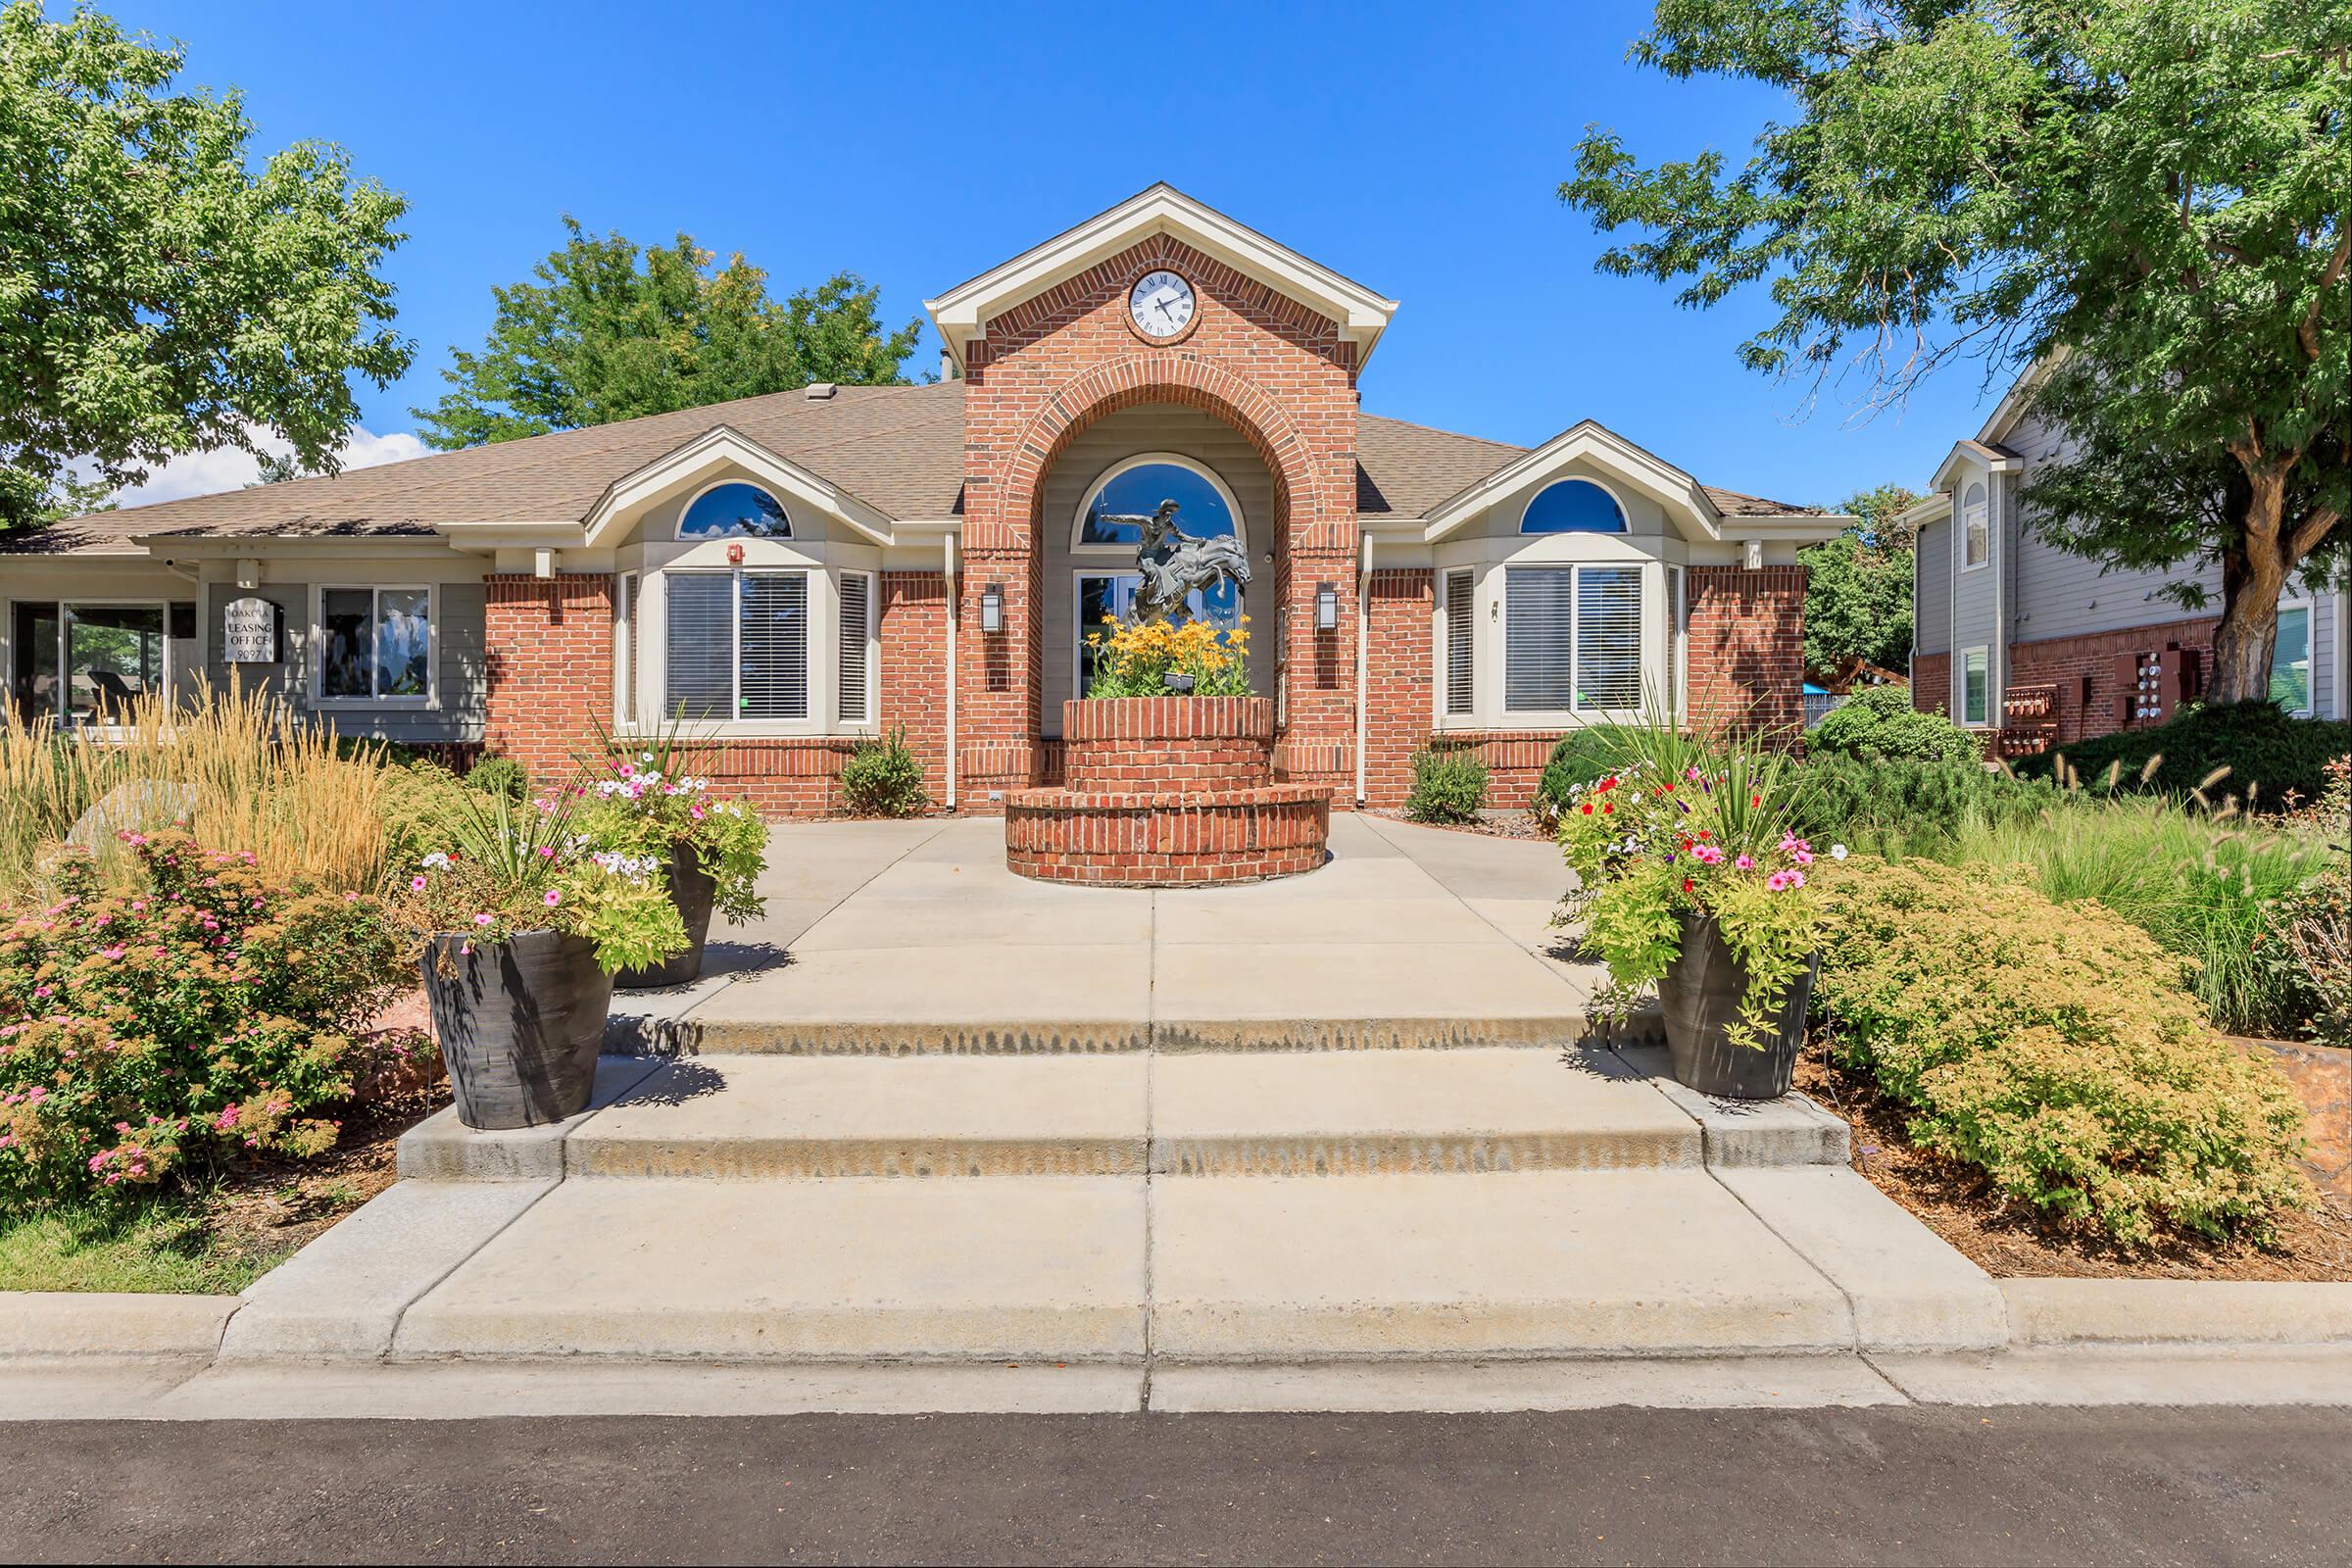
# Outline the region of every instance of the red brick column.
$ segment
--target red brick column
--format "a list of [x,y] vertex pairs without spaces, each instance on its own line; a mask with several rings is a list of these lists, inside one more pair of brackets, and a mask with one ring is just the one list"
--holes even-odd
[[1700,732],[1722,729],[1793,731],[1802,724],[1802,626],[1807,568],[1796,564],[1751,568],[1733,566],[1691,566],[1689,573],[1688,721]]
[[945,805],[946,780],[948,605],[945,573],[930,571],[886,571],[881,574],[878,636],[880,663],[880,721],[884,734],[904,723],[907,743],[923,760],[925,786],[935,806]]
[[497,573],[485,575],[485,740],[488,751],[515,759],[541,781],[568,773],[575,752],[592,741],[597,722],[612,723],[613,577],[608,573],[560,573],[553,577]]
[[1427,567],[1374,569],[1364,634],[1368,640],[1365,702],[1365,785],[1367,805],[1400,806],[1410,789],[1412,754],[1428,743],[1435,713],[1433,630],[1435,571]]

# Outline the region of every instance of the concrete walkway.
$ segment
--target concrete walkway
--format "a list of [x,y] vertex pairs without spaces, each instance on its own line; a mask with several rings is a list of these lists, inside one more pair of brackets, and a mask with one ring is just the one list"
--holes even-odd
[[1330,862],[1309,875],[1240,887],[1160,892],[1042,885],[1004,869],[1002,822],[990,818],[780,825],[771,844],[764,919],[714,933],[710,972],[691,987],[615,996],[612,1049],[696,1052],[1110,1051],[1197,1046],[1565,1043],[1587,1034],[1586,1004],[1602,977],[1595,966],[1563,958],[1549,921],[1571,878],[1550,844],[1469,835],[1346,812],[1333,819]]

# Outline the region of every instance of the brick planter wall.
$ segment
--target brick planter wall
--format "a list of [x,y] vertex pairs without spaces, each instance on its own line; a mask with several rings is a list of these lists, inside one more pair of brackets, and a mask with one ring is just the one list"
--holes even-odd
[[1312,870],[1324,861],[1332,789],[1328,784],[1273,783],[1274,705],[1269,699],[1169,697],[1068,702],[1063,707],[1065,787],[1011,790],[1004,795],[1007,863],[1015,872],[1043,880],[1124,886],[1179,886],[1255,880]]
[[1063,782],[1076,791],[1206,789],[1243,788],[1271,782],[1275,704],[1265,698],[1193,698],[1173,697],[1066,702],[1063,706]]
[[1524,808],[1532,805],[1544,769],[1561,731],[1451,730],[1430,735],[1426,744],[1434,751],[1467,750],[1476,754],[1489,769],[1488,808]]

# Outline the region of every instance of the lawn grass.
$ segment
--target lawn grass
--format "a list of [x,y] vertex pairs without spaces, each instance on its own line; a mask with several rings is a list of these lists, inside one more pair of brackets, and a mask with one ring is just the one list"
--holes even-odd
[[210,1203],[200,1198],[157,1199],[136,1206],[70,1205],[0,1223],[0,1290],[32,1291],[235,1294],[291,1252],[294,1241],[224,1236],[215,1227]]

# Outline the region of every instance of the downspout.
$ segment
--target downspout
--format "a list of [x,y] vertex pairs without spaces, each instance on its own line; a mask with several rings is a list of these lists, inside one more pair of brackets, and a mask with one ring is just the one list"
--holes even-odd
[[1361,539],[1362,554],[1360,566],[1356,660],[1355,727],[1354,743],[1355,760],[1355,804],[1362,808],[1367,797],[1367,713],[1370,588],[1376,540],[1371,534],[1364,534]]
[[957,797],[956,743],[957,688],[957,644],[959,640],[959,596],[956,589],[957,566],[956,549],[956,535],[943,534],[943,574],[947,597],[947,679],[945,774],[947,810],[956,810]]

